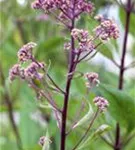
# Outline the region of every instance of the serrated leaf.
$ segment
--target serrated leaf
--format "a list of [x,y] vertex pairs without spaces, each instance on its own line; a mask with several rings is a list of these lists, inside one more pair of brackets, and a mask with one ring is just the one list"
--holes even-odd
[[93,113],[93,110],[91,105],[88,100],[85,99],[88,104],[89,108],[89,110],[86,115],[73,126],[73,129],[77,127],[82,125],[88,121],[89,121]]

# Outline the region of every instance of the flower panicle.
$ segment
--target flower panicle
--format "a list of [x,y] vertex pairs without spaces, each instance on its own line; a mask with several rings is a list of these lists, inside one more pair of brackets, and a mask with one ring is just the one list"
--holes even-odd
[[103,41],[108,41],[110,39],[117,39],[119,36],[119,30],[117,25],[114,20],[110,19],[107,19],[102,16],[102,15],[99,15],[95,16],[95,19],[100,23],[94,30],[94,31],[96,35],[97,36]]
[[[9,77],[10,81],[12,81],[16,79],[18,77],[24,80],[26,79],[27,80],[36,79],[41,80],[43,77],[43,73],[40,73],[40,70],[44,70],[45,66],[46,66],[45,63],[41,62],[37,62],[34,57],[32,53],[32,49],[36,46],[36,43],[31,42],[26,44],[19,49],[18,54],[19,63],[15,64],[10,70],[9,73]],[[21,63],[23,62],[24,63],[30,60],[31,62],[27,65],[28,66],[24,68]]]
[[[71,19],[75,17],[77,18],[81,13],[92,13],[94,9],[94,5],[90,2],[83,0],[75,0],[74,4],[73,1],[67,0],[35,0],[32,4],[32,8],[36,9],[40,9],[46,11],[44,12],[48,12],[53,11],[57,9],[58,10],[60,10],[59,17],[59,18],[63,19],[61,18],[66,18],[67,20],[67,16]],[[72,9],[74,9],[74,14],[73,16]]]
[[92,36],[90,36],[88,31],[86,30],[74,28],[71,32],[71,36],[76,40],[78,41],[78,46],[77,50],[80,52],[91,51],[93,51],[95,46],[93,41],[92,40]]

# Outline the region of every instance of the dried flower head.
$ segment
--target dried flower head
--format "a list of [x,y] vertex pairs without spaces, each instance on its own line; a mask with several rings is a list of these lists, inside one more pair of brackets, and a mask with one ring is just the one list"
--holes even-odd
[[[80,14],[84,12],[87,13],[92,13],[94,8],[93,4],[90,2],[88,2],[84,0],[79,0],[75,1],[75,4],[74,1],[66,0],[35,0],[32,4],[32,8],[36,9],[40,9],[46,11],[44,12],[49,12],[50,10],[53,11],[51,10],[56,10],[56,9],[60,11],[60,13],[63,13],[59,15],[63,18],[62,16],[67,19],[71,19],[75,17],[77,18]],[[74,10],[74,14],[73,15],[72,10]]]
[[22,64],[23,63],[17,64],[16,64],[10,69],[9,73],[9,77],[12,82],[16,77],[22,78],[20,79],[25,79],[26,81],[34,79],[41,80],[43,77],[43,73],[40,73],[41,69],[43,71],[45,71],[45,64],[42,62],[40,62],[36,61],[32,54],[32,50],[36,45],[35,43],[31,42],[25,45],[18,51],[18,55],[19,61],[24,62],[28,60],[31,60],[29,64],[28,63],[27,67],[23,67]]
[[41,80],[43,78],[43,74],[39,72],[39,70],[44,68],[45,64],[44,66],[44,63],[38,63],[40,62],[37,63],[33,62],[25,69],[24,70],[24,75],[26,79],[36,79]]
[[95,97],[93,101],[97,107],[98,107],[101,112],[104,112],[106,110],[109,105],[108,101],[106,99],[102,97],[98,97],[100,96],[96,97]]
[[99,15],[94,18],[100,22],[100,25],[95,28],[94,30],[96,34],[96,36],[100,38],[101,40],[106,41],[110,39],[110,38],[117,39],[119,36],[119,30],[117,25],[114,21],[114,20],[102,18],[104,17]]
[[100,82],[99,81],[99,77],[97,73],[92,72],[90,73],[86,73],[85,76],[87,80],[86,85],[88,88],[91,88],[98,85]]
[[21,48],[18,52],[18,57],[19,61],[24,62],[31,59],[32,57],[32,49],[38,44],[31,42],[28,43]]
[[22,68],[21,70],[21,66],[19,64],[15,64],[9,71],[9,77],[10,81],[12,81],[17,77],[22,77],[20,78],[24,79],[24,73]]

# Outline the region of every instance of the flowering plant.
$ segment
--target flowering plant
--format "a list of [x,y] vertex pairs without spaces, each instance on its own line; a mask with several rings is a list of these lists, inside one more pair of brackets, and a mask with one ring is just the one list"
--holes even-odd
[[[93,13],[95,9],[94,4],[88,1],[84,0],[35,0],[32,4],[32,8],[41,10],[49,15],[53,15],[68,31],[70,35],[69,41],[65,43],[63,48],[68,52],[68,65],[66,77],[65,85],[64,89],[59,86],[50,75],[48,71],[48,65],[43,62],[39,62],[33,54],[33,50],[37,44],[32,42],[29,42],[19,49],[17,56],[19,61],[10,69],[9,73],[9,77],[11,81],[16,80],[14,79],[19,78],[26,82],[36,93],[38,99],[45,98],[55,117],[60,133],[61,140],[60,141],[60,150],[65,150],[67,146],[66,145],[67,138],[71,132],[75,132],[74,129],[86,122],[88,123],[88,126],[84,133],[78,142],[73,144],[72,150],[79,149],[83,148],[84,144],[89,139],[88,134],[96,121],[96,120],[101,114],[105,112],[109,105],[109,101],[100,95],[93,98],[93,102],[97,108],[93,107],[93,109],[88,101],[88,105],[91,110],[86,114],[79,120],[76,121],[74,118],[73,122],[69,124],[69,132],[67,129],[68,117],[68,106],[70,99],[72,82],[74,79],[77,72],[77,65],[90,56],[94,55],[95,56],[98,51],[98,49],[102,44],[106,44],[109,40],[113,39],[116,40],[119,36],[119,30],[117,25],[114,20],[105,17],[100,15],[93,17]],[[92,72],[87,73],[82,73],[82,77],[86,78],[86,95],[84,92],[84,97],[88,97],[89,93],[100,84],[99,77],[98,73]],[[92,34],[90,34],[88,30],[78,28],[77,23],[83,14],[88,15],[92,17],[97,21],[98,25],[92,30]],[[49,149],[51,142],[47,136],[41,137],[39,142],[42,147],[43,145],[43,150]],[[54,93],[61,94],[63,97],[62,107],[58,105],[53,94]],[[95,132],[101,132],[101,130],[105,131],[109,126],[102,126]],[[45,83],[47,88],[44,88]],[[104,139],[107,143],[106,139]]]

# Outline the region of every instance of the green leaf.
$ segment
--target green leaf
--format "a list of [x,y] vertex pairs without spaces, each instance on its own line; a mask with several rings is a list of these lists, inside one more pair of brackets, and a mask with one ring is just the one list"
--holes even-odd
[[35,104],[35,99],[34,99],[30,89],[27,88],[23,86],[21,92],[20,98],[22,98],[20,111],[20,123],[18,129],[19,127],[20,134],[22,141],[24,150],[25,149],[33,149],[34,147],[34,146],[38,145],[38,141],[40,136],[42,135],[43,131],[42,127],[41,126],[38,121],[36,121],[32,118],[37,115],[33,113],[36,113],[37,109],[36,102]]
[[108,111],[110,114],[115,120],[115,121],[120,123],[120,126],[123,126],[126,130],[127,128],[127,132],[131,132],[135,127],[135,119],[133,119],[133,116],[135,116],[135,100],[134,98],[129,96],[126,92],[118,90],[110,86],[106,85],[104,85],[100,84],[99,88],[99,92],[109,101],[110,105],[108,109]]
[[59,46],[64,40],[64,38],[62,37],[54,37],[52,38],[51,38],[46,41],[42,41],[42,42],[37,45],[39,45],[39,49],[42,48],[44,48],[45,51],[50,51],[55,48]]
[[98,137],[102,134],[110,130],[110,126],[109,126],[105,124],[104,124],[100,126],[99,126],[97,130],[91,135],[86,139],[88,140],[85,140],[83,144],[78,148],[78,150],[83,149],[85,148],[83,147],[86,147],[90,142],[91,141]]
[[112,48],[111,50],[109,46],[110,45],[105,44],[107,45],[102,45],[100,48],[99,52],[104,56],[107,58],[112,60],[113,58]]
[[90,120],[91,117],[93,113],[93,110],[91,105],[88,101],[88,100],[85,99],[88,104],[89,108],[89,110],[86,115],[73,126],[73,129],[79,126],[84,125],[84,123],[85,123]]
[[93,136],[93,137],[97,137],[99,135],[103,134],[105,132],[110,130],[111,129],[109,125],[104,124],[100,126],[99,127],[95,132]]
[[46,134],[43,147],[42,150],[49,150],[50,148],[50,142],[51,142],[49,138],[49,134],[47,130]]

